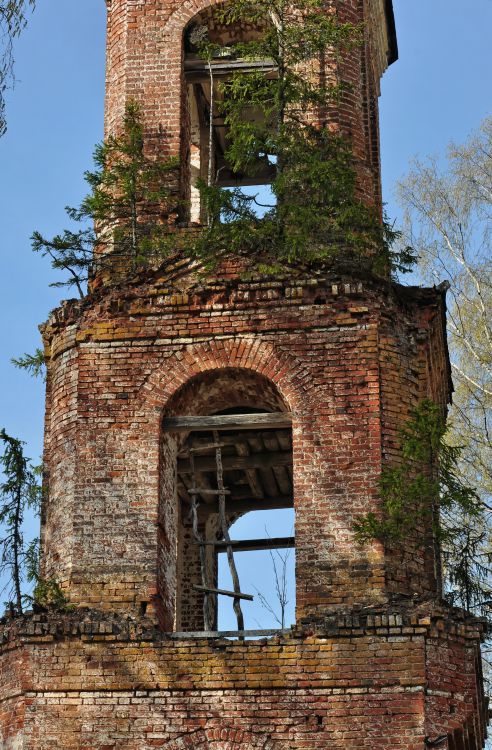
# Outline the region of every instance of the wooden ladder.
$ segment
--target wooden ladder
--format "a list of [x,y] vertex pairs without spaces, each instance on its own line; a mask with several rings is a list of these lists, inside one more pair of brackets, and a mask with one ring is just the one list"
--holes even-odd
[[[241,600],[253,601],[254,597],[241,592],[239,577],[233,551],[233,543],[229,534],[226,511],[226,496],[231,493],[224,487],[223,472],[222,450],[224,446],[219,440],[219,431],[213,430],[213,444],[189,448],[189,454],[190,466],[192,478],[192,486],[188,491],[191,498],[191,514],[194,538],[199,547],[201,575],[201,585],[194,585],[194,589],[204,593],[203,606],[205,631],[212,631],[214,623],[210,597],[227,596],[233,598],[233,608],[237,619],[238,631],[244,631],[244,618],[241,606]],[[233,584],[233,592],[216,588],[210,585],[207,572],[206,547],[214,543],[207,540],[200,532],[198,516],[198,495],[218,495],[218,511],[222,540],[221,545],[225,550]],[[204,450],[215,449],[217,489],[199,488],[195,464],[195,454]]]

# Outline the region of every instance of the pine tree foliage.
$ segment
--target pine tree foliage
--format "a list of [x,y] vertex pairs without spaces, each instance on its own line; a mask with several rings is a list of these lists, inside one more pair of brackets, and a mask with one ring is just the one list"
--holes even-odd
[[148,156],[145,150],[142,120],[138,104],[131,100],[126,107],[122,135],[110,137],[96,148],[94,154],[94,170],[86,172],[85,179],[91,190],[79,206],[66,208],[68,218],[83,227],[75,230],[69,229],[49,240],[37,231],[32,235],[33,250],[50,258],[53,269],[67,272],[69,277],[51,285],[55,286],[74,286],[82,298],[85,293],[85,286],[95,265],[100,272],[105,268],[111,271],[121,263],[130,271],[134,271],[151,258],[166,254],[170,243],[169,216],[176,208],[177,202],[168,185],[170,175],[178,165],[177,160]]
[[[364,542],[375,537],[383,541],[401,541],[419,532],[421,519],[430,518],[433,523],[437,513],[454,513],[455,509],[469,518],[480,517],[482,506],[476,491],[462,482],[459,472],[458,463],[461,449],[445,442],[446,423],[439,406],[428,400],[422,400],[400,431],[401,447],[401,460],[399,464],[383,471],[380,486],[382,505],[382,514],[368,513],[355,523],[357,540]],[[453,528],[439,523],[433,530],[444,541],[452,536]]]
[[27,567],[29,580],[35,583],[32,596],[26,597],[37,609],[52,609],[60,611],[70,611],[76,608],[70,602],[64,591],[55,579],[44,579],[39,576],[39,549],[35,550],[38,554],[37,558],[33,556],[33,563],[31,567]]
[[443,553],[446,598],[452,603],[472,612],[489,615],[491,611],[490,590],[488,571],[489,555],[482,555],[486,534],[484,519],[484,505],[476,491],[463,480],[460,469],[461,448],[449,444],[446,438],[446,424],[440,408],[429,400],[423,400],[401,430],[401,460],[399,464],[383,471],[380,483],[381,509],[379,513],[369,512],[354,523],[356,539],[363,544],[375,539],[391,544],[408,542],[425,544],[422,527],[431,525],[435,539],[439,542]]
[[[405,239],[415,248],[419,258],[419,274],[428,283],[437,283],[446,278],[450,283],[448,306],[448,324],[450,355],[455,388],[449,429],[446,440],[451,446],[461,446],[457,466],[463,481],[476,489],[483,505],[483,513],[477,518],[447,513],[445,520],[455,531],[457,546],[449,552],[444,550],[446,567],[450,572],[449,587],[455,600],[479,613],[490,614],[492,597],[488,593],[492,587],[492,536],[491,532],[492,492],[492,251],[491,235],[492,205],[492,119],[488,118],[464,144],[450,144],[446,160],[431,158],[418,160],[399,187],[400,201],[406,212]],[[466,571],[473,571],[472,579],[467,578]]]
[[21,614],[23,609],[23,583],[26,577],[33,573],[35,565],[37,541],[27,544],[24,531],[24,520],[28,510],[38,511],[41,498],[41,489],[39,481],[39,473],[24,455],[23,444],[20,440],[12,437],[2,430],[0,436],[5,451],[0,456],[0,469],[3,473],[3,480],[0,485],[0,575],[5,581],[4,589],[9,599],[8,604],[12,613]]
[[5,107],[5,101],[4,97],[7,90],[13,85],[14,80],[13,65],[14,67],[13,48],[14,40],[20,35],[27,22],[27,15],[28,9],[33,9],[35,5],[35,0],[0,0],[0,137],[6,132]]
[[18,358],[12,358],[11,362],[14,366],[27,372],[34,377],[41,377],[46,380],[46,361],[43,349],[37,348],[33,354],[26,353]]
[[[28,512],[38,515],[42,497],[41,468],[33,466],[24,454],[24,444],[19,440],[8,435],[5,430],[0,430],[0,437],[4,450],[0,457],[0,470],[3,475],[3,481],[0,485],[0,576],[3,587],[3,592],[8,598],[6,603],[7,611],[11,616],[21,616],[26,605],[31,606],[64,610],[70,609],[69,601],[56,580],[42,578],[39,571],[40,551],[40,541],[37,537],[28,542],[25,535],[25,523]],[[30,587],[33,593],[27,593]]]
[[453,429],[449,433],[450,441],[463,446],[460,468],[470,483],[477,488],[484,502],[489,503],[492,491],[492,202],[492,117],[463,144],[449,146],[447,163],[434,158],[415,162],[412,170],[399,187],[401,203],[406,212],[406,238],[414,246],[419,257],[419,273],[426,283],[437,283],[445,279],[449,280],[448,322],[450,353],[455,389],[452,412]]
[[[376,270],[385,273],[392,270],[406,271],[414,259],[407,247],[395,254],[392,249],[397,233],[357,196],[354,158],[349,144],[328,126],[330,115],[348,86],[333,75],[320,73],[319,62],[335,65],[346,51],[362,42],[362,28],[340,23],[336,17],[327,13],[323,0],[235,0],[214,11],[222,24],[264,25],[262,33],[251,41],[228,46],[227,54],[233,58],[272,61],[276,73],[235,72],[220,86],[221,96],[213,105],[223,117],[229,143],[225,156],[234,173],[252,178],[266,165],[274,166],[275,172],[271,185],[272,203],[259,206],[258,197],[239,187],[229,190],[217,186],[217,174],[199,183],[209,225],[194,247],[196,253],[206,259],[226,251],[247,256],[250,261],[281,271],[288,264],[320,266],[342,257],[372,257]],[[211,42],[202,29],[202,40],[196,45],[212,71],[211,61],[224,52]]]
[[[376,209],[364,204],[357,195],[357,178],[351,146],[329,128],[330,112],[348,86],[334,77],[319,75],[319,59],[330,59],[334,64],[345,51],[362,42],[362,28],[342,23],[325,11],[324,0],[233,0],[214,9],[221,24],[259,25],[264,30],[253,40],[228,47],[227,55],[247,60],[268,60],[275,73],[237,71],[220,86],[220,101],[211,102],[212,113],[219,111],[227,131],[227,162],[235,174],[253,178],[266,164],[275,172],[271,186],[273,202],[263,207],[256,196],[238,187],[230,190],[219,187],[211,158],[207,180],[198,182],[207,219],[201,231],[176,232],[178,218],[186,208],[169,187],[171,173],[175,178],[180,165],[177,160],[147,154],[140,108],[134,101],[127,106],[122,136],[110,138],[95,149],[95,169],[85,176],[91,191],[78,208],[66,208],[69,218],[83,226],[48,239],[38,232],[33,233],[33,249],[50,258],[53,268],[69,275],[54,286],[74,286],[82,297],[93,269],[111,272],[121,261],[128,275],[148,263],[178,252],[198,259],[210,269],[227,254],[247,256],[249,267],[267,271],[283,271],[294,266],[306,269],[321,267],[336,260],[367,259],[367,265],[380,273],[408,270],[414,259],[408,247],[395,252],[392,247],[399,234],[382,221]],[[209,40],[207,27],[192,30],[197,48],[207,63],[213,80],[213,59],[225,51]],[[211,116],[211,144],[213,139],[213,120]]]

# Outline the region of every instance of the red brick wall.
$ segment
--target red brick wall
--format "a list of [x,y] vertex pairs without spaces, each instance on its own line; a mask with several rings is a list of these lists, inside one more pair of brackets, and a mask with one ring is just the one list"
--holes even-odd
[[[378,482],[384,467],[400,459],[399,429],[421,398],[430,397],[446,409],[450,386],[444,322],[444,299],[437,290],[405,289],[349,269],[327,277],[242,280],[223,267],[219,280],[198,278],[186,261],[169,262],[159,273],[150,271],[132,284],[103,290],[56,310],[44,328],[48,368],[45,457],[48,492],[42,515],[42,572],[59,580],[78,609],[72,613],[28,616],[0,624],[0,748],[23,750],[192,750],[284,750],[364,750],[368,747],[417,750],[442,736],[450,750],[456,736],[465,738],[467,750],[478,750],[484,737],[485,711],[478,655],[480,624],[455,610],[437,607],[441,578],[430,526],[402,550],[354,543],[353,522],[362,514],[379,509]],[[196,554],[181,539],[185,533],[176,496],[176,438],[163,433],[162,416],[192,412],[201,415],[244,402],[292,412],[296,549],[297,625],[291,634],[260,642],[232,642],[221,639],[179,640],[169,634],[175,628],[200,627],[200,598],[182,593],[198,572]],[[159,143],[164,155],[185,153],[181,37],[188,20],[211,4],[202,0],[109,0],[106,132],[117,130],[129,97],[141,101],[149,146]],[[340,77],[353,83],[331,120],[351,137],[364,195],[380,205],[377,98],[386,55],[380,0],[333,0],[342,20],[365,21],[365,46],[353,50],[339,65]]]
[[403,558],[385,554],[379,543],[360,548],[353,540],[353,519],[378,505],[378,483],[383,463],[398,455],[397,428],[425,394],[447,393],[447,370],[433,370],[430,384],[429,356],[444,362],[441,295],[433,292],[407,292],[406,298],[384,282],[298,279],[292,284],[274,280],[211,282],[198,288],[182,278],[179,292],[173,291],[166,276],[150,283],[110,292],[57,312],[45,329],[51,384],[45,461],[51,488],[44,512],[44,566],[46,574],[57,577],[75,601],[92,606],[138,611],[139,602],[157,601],[166,629],[175,620],[177,507],[171,446],[165,449],[160,420],[167,409],[210,413],[210,377],[214,378],[226,399],[225,375],[231,367],[244,393],[260,378],[269,385],[268,403],[293,411],[293,452],[296,517],[298,618],[312,618],[330,609],[383,601],[391,593],[421,594],[436,591],[435,573],[419,543]]
[[485,739],[485,734],[488,723],[488,711],[486,711],[481,674],[481,655],[477,643],[463,638],[450,638],[437,633],[427,641],[426,655],[428,678],[426,735],[436,737],[444,733],[451,735],[455,732],[464,732],[471,747],[481,747]]
[[[108,5],[106,116],[106,134],[115,133],[121,126],[126,101],[133,98],[141,103],[149,150],[157,149],[162,156],[179,155],[183,159],[180,190],[185,198],[188,194],[186,163],[188,156],[187,132],[188,122],[184,93],[183,64],[183,35],[186,26],[197,14],[216,4],[216,0],[148,0],[144,3],[137,0],[111,0]],[[386,67],[388,41],[384,17],[375,13],[371,4],[355,0],[334,0],[327,3],[327,12],[337,12],[341,21],[364,26],[364,44],[345,52],[341,61],[326,60],[323,68],[334,73],[335,79],[349,84],[339,104],[329,112],[329,124],[340,129],[351,141],[356,159],[361,190],[366,200],[381,205],[378,129],[378,106],[379,80]],[[383,5],[377,0],[378,7]]]
[[[415,307],[416,300],[403,289],[399,289],[400,303],[407,313],[396,317],[391,305],[385,305],[382,313],[379,335],[381,374],[381,404],[383,461],[387,465],[393,465],[398,462],[400,455],[400,429],[420,400],[429,399],[442,407],[444,414],[449,400],[451,387],[444,318],[445,300],[442,296],[442,304],[428,304],[433,297],[436,303],[440,293],[421,290],[421,296]],[[428,528],[421,527],[417,531],[418,541],[422,546],[423,554],[415,555],[413,544],[399,544],[388,550],[387,559],[389,574],[389,587],[396,592],[420,590],[422,578],[432,582],[429,590],[441,592],[440,561],[435,549],[433,536]],[[412,332],[408,327],[408,320],[414,316],[415,326]]]
[[[155,632],[148,622],[81,612],[70,615],[39,615],[3,625],[0,661],[0,730],[5,748],[31,750],[89,750],[214,749],[312,750],[319,748],[342,750],[367,748],[368,739],[374,747],[424,750],[424,738],[435,739],[437,734],[468,724],[485,705],[474,700],[478,676],[475,668],[473,640],[480,636],[469,623],[450,614],[435,616],[423,607],[412,616],[405,606],[390,611],[328,620],[316,634],[293,632],[291,636],[243,643],[223,640],[172,640]],[[437,724],[434,704],[436,687],[441,715]],[[20,709],[12,721],[12,705],[16,700]],[[469,742],[469,750],[481,747],[477,734],[475,743]]]

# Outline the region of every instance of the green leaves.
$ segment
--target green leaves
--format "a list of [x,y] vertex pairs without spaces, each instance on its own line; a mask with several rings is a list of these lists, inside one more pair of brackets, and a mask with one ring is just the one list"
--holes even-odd
[[211,228],[200,237],[194,246],[212,257],[226,248],[233,254],[246,255],[252,263],[260,263],[276,267],[283,264],[299,264],[309,267],[318,267],[335,262],[343,256],[344,260],[374,255],[384,272],[398,263],[402,269],[406,259],[391,256],[391,244],[395,235],[390,228],[382,225],[377,212],[355,198],[355,177],[350,149],[342,139],[328,131],[305,125],[300,129],[284,126],[274,139],[269,131],[266,136],[251,124],[237,124],[238,137],[229,151],[236,168],[254,175],[254,167],[274,154],[277,163],[282,162],[271,185],[274,200],[262,217],[258,216],[259,196],[246,195],[240,188],[229,190],[201,185],[201,193],[209,215],[214,217]]
[[33,467],[24,455],[22,441],[9,436],[3,428],[0,432],[0,440],[5,450],[0,456],[0,469],[3,473],[3,480],[0,487],[0,575],[7,575],[6,589],[10,599],[9,608],[16,613],[22,613],[24,597],[22,587],[23,581],[26,576],[26,565],[29,570],[32,563],[33,547],[25,544],[24,529],[24,518],[28,509],[38,512],[41,500],[41,486],[39,480],[39,470]]
[[[450,540],[443,544],[444,561],[448,573],[449,589],[454,601],[490,616],[491,596],[491,556],[490,499],[492,495],[492,312],[492,258],[491,231],[492,205],[492,119],[488,117],[463,144],[449,144],[444,160],[437,157],[415,160],[407,177],[399,184],[399,198],[406,215],[405,240],[414,247],[419,257],[419,275],[429,285],[447,280],[450,286],[447,302],[448,339],[454,386],[450,428],[446,439],[451,446],[460,445],[456,458],[461,485],[476,487],[485,509],[479,517],[458,513],[442,512],[443,525],[451,529]],[[487,595],[478,595],[479,589],[488,591]],[[485,609],[481,606],[484,601],[489,603]]]
[[450,446],[445,442],[446,425],[441,408],[429,400],[423,400],[413,412],[411,418],[400,431],[401,445],[401,461],[399,465],[384,470],[380,482],[381,514],[369,513],[356,521],[354,525],[356,538],[362,544],[374,539],[384,542],[395,542],[405,540],[410,534],[413,538],[421,532],[421,523],[424,518],[432,523],[435,535],[442,540],[451,540],[454,532],[449,526],[436,523],[436,512],[465,515],[468,519],[479,518],[483,512],[483,506],[475,490],[463,483],[459,470],[460,448]]
[[236,45],[237,55],[246,59],[272,59],[280,66],[292,68],[325,52],[328,47],[338,50],[345,49],[361,42],[362,38],[362,27],[349,24],[341,24],[334,15],[327,13],[324,0],[298,0],[294,2],[286,0],[232,0],[217,9],[215,13],[219,22],[228,26],[239,24],[263,27],[263,33],[257,39]]
[[27,9],[35,7],[35,0],[4,0],[0,5],[0,23],[4,27],[11,37],[18,37],[27,24],[27,17],[26,13]]
[[14,62],[13,57],[13,40],[20,35],[27,22],[27,10],[35,7],[35,0],[0,0],[0,41],[1,45],[0,52],[0,137],[6,132],[5,109],[5,104],[4,95],[7,89],[13,85],[14,79],[13,66]]
[[178,167],[177,159],[160,160],[146,155],[139,105],[131,101],[127,106],[124,121],[124,133],[119,137],[111,137],[104,143],[96,148],[94,158],[96,169],[92,172],[87,172],[85,177],[92,190],[77,210],[69,209],[69,215],[77,221],[91,220],[95,222],[97,233],[94,239],[100,253],[110,248],[113,255],[132,259],[136,262],[149,251],[149,238],[158,237],[161,223],[170,209],[170,190],[167,184],[170,173]]
[[170,244],[168,220],[169,214],[177,212],[177,202],[170,187],[170,176],[178,167],[177,159],[167,159],[146,155],[139,105],[131,101],[126,108],[122,135],[111,138],[96,147],[94,154],[94,170],[85,173],[85,179],[91,190],[78,207],[67,207],[66,212],[71,221],[84,224],[80,230],[67,229],[50,240],[37,231],[32,234],[32,246],[34,251],[50,258],[53,270],[67,272],[68,278],[55,282],[51,286],[75,286],[81,298],[85,293],[85,285],[90,278],[95,262],[98,270],[112,275],[121,263],[129,275],[153,257],[165,254]]
[[76,608],[70,604],[70,601],[56,580],[52,579],[46,579],[36,576],[34,579],[36,582],[31,600],[35,607],[46,609],[49,608],[64,612],[68,612]]
[[42,376],[45,381],[46,377],[46,363],[43,349],[37,348],[33,354],[26,353],[22,356],[18,358],[12,358],[11,362],[17,368],[25,370],[34,377]]
[[431,527],[443,553],[446,597],[454,605],[463,607],[468,611],[489,612],[491,587],[489,583],[492,554],[486,552],[487,535],[484,505],[475,490],[464,481],[460,469],[461,448],[446,443],[446,425],[440,407],[428,400],[423,400],[413,412],[411,418],[401,430],[401,463],[397,466],[385,469],[380,480],[381,511],[368,513],[354,523],[355,538],[361,545],[376,539],[387,544],[396,544],[412,540],[412,544],[427,543],[425,528]]
[[[202,127],[208,125],[209,139],[200,156],[203,166],[208,158],[207,180],[198,181],[205,227],[190,234],[176,231],[189,186],[178,188],[180,165],[177,159],[163,159],[160,155],[168,150],[157,133],[145,138],[139,107],[134,101],[127,105],[121,135],[110,137],[94,151],[94,168],[84,176],[91,190],[78,207],[67,207],[68,217],[82,227],[69,228],[50,239],[37,232],[32,235],[33,249],[50,259],[53,269],[65,276],[53,286],[74,286],[81,298],[93,276],[104,284],[126,279],[153,260],[177,251],[200,260],[211,269],[225,253],[247,256],[250,267],[280,269],[290,264],[307,269],[322,268],[342,260],[363,261],[368,270],[387,276],[390,272],[408,270],[414,259],[408,248],[397,252],[393,248],[399,233],[382,221],[378,211],[364,204],[359,198],[354,159],[350,145],[328,128],[329,112],[349,86],[338,76],[337,58],[363,41],[360,27],[341,23],[326,10],[324,0],[261,0],[234,0],[213,9],[221,24],[257,27],[249,40],[228,44],[226,58],[261,61],[259,70],[243,69],[225,78],[217,90],[212,61],[225,55],[218,42],[210,40],[207,27],[197,26],[189,30],[188,41],[208,65],[207,84],[215,95],[202,112]],[[270,181],[273,199],[267,207],[260,206],[261,200],[240,186]],[[219,155],[214,159],[217,117],[223,128]],[[237,179],[238,186],[230,190],[219,186],[221,171],[226,185]]]
[[[24,454],[23,443],[19,440],[10,436],[2,428],[0,438],[5,450],[0,456],[0,469],[5,477],[0,485],[0,575],[7,578],[4,590],[10,598],[6,605],[11,615],[22,615],[24,604],[68,610],[68,600],[55,579],[43,579],[39,574],[40,539],[36,538],[29,542],[25,541],[24,526],[25,516],[28,510],[39,513],[42,498],[41,467],[33,467]],[[35,584],[32,595],[24,594],[24,582]],[[34,358],[28,357],[29,366]],[[37,366],[39,359],[32,366]]]
[[[275,63],[264,70],[232,73],[219,87],[219,96],[213,107],[222,117],[227,133],[225,159],[240,183],[252,184],[258,175],[272,174],[271,189],[273,201],[262,216],[258,215],[259,199],[238,187],[231,190],[218,187],[219,173],[207,184],[198,183],[208,219],[208,229],[197,238],[189,252],[212,262],[227,252],[247,256],[250,263],[263,268],[278,268],[288,264],[319,268],[347,258],[365,258],[367,266],[383,276],[396,270],[405,272],[413,265],[414,258],[409,249],[394,251],[393,244],[399,235],[387,224],[382,222],[377,210],[365,205],[358,196],[354,159],[350,145],[326,126],[327,113],[349,86],[335,72],[337,57],[363,41],[362,28],[340,23],[335,15],[328,13],[323,0],[266,0],[233,0],[213,11],[219,22],[226,25],[254,26],[258,31],[250,41],[242,41],[227,47],[231,58]],[[204,44],[202,55],[211,54],[210,46]]]

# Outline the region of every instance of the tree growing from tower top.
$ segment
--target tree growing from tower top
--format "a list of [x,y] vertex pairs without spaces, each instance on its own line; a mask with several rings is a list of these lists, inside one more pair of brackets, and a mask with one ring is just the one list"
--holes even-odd
[[[397,234],[381,217],[379,208],[364,203],[359,194],[352,145],[331,128],[332,117],[348,85],[334,74],[342,55],[362,42],[362,28],[341,22],[326,10],[324,0],[233,0],[214,9],[220,23],[226,26],[240,25],[259,29],[252,40],[233,43],[225,50],[210,39],[207,26],[192,29],[195,47],[208,64],[211,79],[210,126],[210,155],[214,141],[213,115],[220,112],[227,134],[226,160],[234,175],[246,175],[250,183],[266,164],[273,175],[271,185],[272,201],[265,204],[242,188],[227,189],[220,186],[217,172],[210,157],[207,179],[198,183],[206,217],[202,227],[190,232],[177,231],[184,201],[172,188],[181,165],[178,158],[169,159],[148,153],[139,105],[131,101],[127,106],[121,135],[110,138],[95,149],[95,169],[85,174],[91,191],[78,208],[67,208],[68,218],[83,226],[48,239],[36,231],[33,236],[33,249],[50,258],[53,268],[67,272],[68,277],[54,286],[75,286],[82,297],[93,270],[107,282],[127,279],[141,267],[177,253],[199,260],[210,271],[226,255],[247,257],[248,268],[269,272],[299,270],[309,272],[351,260],[383,275],[408,270],[414,259],[409,249],[392,250]],[[232,72],[218,88],[214,85],[213,60],[223,58],[225,52],[234,59],[268,61],[268,72],[255,68]],[[322,73],[320,61],[329,62],[328,73]]]
[[168,249],[170,216],[176,215],[178,201],[169,186],[169,177],[178,165],[177,159],[165,159],[147,155],[140,106],[131,100],[126,107],[121,135],[110,137],[96,148],[94,154],[94,170],[85,172],[85,179],[91,190],[78,207],[66,207],[69,219],[82,227],[75,230],[69,229],[49,240],[37,231],[32,235],[33,249],[50,258],[53,269],[67,272],[69,277],[52,286],[74,286],[82,298],[85,292],[85,286],[95,266],[99,272],[107,271],[111,274],[120,267],[133,272],[152,257],[164,255]]
[[[270,61],[275,72],[259,70],[233,72],[218,88],[219,95],[210,110],[221,113],[227,133],[226,159],[235,174],[249,177],[250,182],[268,164],[274,168],[271,186],[272,200],[266,203],[242,188],[226,189],[218,185],[219,174],[213,174],[209,164],[208,179],[199,183],[207,218],[207,227],[195,244],[196,254],[207,259],[225,251],[247,256],[250,262],[282,271],[286,265],[322,266],[342,257],[371,257],[378,271],[406,270],[413,259],[407,248],[395,254],[391,246],[397,234],[382,221],[377,209],[364,203],[358,195],[356,170],[350,144],[330,127],[330,115],[339,103],[348,85],[337,77],[335,69],[342,55],[362,42],[362,28],[342,22],[334,15],[327,12],[324,0],[233,0],[213,11],[219,22],[227,26],[239,25],[261,29],[252,40],[229,44],[226,51],[231,58]],[[209,71],[213,74],[212,58],[223,57],[224,51],[208,37],[206,28],[193,29],[198,50],[209,63]],[[332,66],[333,70],[323,74],[320,61]]]

